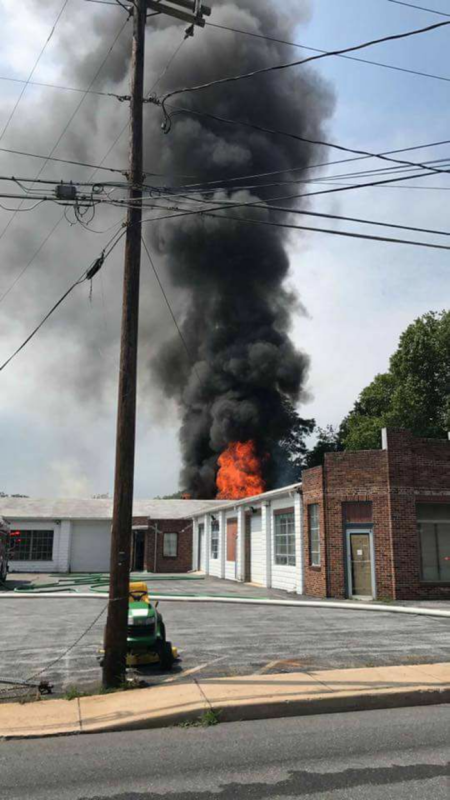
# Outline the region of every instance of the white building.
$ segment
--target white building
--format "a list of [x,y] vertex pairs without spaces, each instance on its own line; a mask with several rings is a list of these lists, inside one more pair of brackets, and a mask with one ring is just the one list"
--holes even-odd
[[[13,531],[20,531],[20,542],[13,547],[17,557],[10,560],[10,570],[26,572],[109,572],[111,529],[113,506],[113,499],[43,499],[7,497],[0,499],[0,515],[7,519]],[[135,500],[133,508],[133,529],[137,532],[147,530],[147,520],[180,519],[189,519],[199,510],[221,504],[216,501],[174,500]]]
[[193,568],[220,578],[254,583],[262,586],[303,593],[302,512],[301,483],[242,500],[225,501],[206,513],[204,509],[194,514]]

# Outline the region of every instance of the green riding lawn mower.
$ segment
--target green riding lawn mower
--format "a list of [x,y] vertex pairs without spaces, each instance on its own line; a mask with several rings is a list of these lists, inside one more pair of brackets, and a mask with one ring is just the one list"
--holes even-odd
[[134,667],[152,664],[159,664],[162,670],[167,671],[171,670],[175,661],[178,657],[178,651],[166,638],[166,630],[161,613],[157,610],[158,602],[152,604],[149,597],[147,585],[144,581],[137,583],[130,583],[129,592],[129,604],[127,634],[127,667]]

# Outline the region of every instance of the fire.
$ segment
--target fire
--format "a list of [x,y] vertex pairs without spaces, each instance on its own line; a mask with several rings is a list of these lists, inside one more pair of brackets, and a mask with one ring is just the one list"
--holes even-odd
[[265,489],[265,484],[262,475],[262,463],[256,452],[256,446],[252,440],[244,443],[236,442],[230,444],[228,448],[219,458],[219,470],[217,478],[218,499],[239,499],[263,493]]

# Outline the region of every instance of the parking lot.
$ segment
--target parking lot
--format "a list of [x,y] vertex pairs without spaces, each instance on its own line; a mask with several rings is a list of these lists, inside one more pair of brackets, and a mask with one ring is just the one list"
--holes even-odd
[[[450,619],[327,608],[296,608],[238,604],[200,603],[184,603],[175,601],[160,601],[159,609],[164,617],[168,637],[180,650],[180,659],[171,674],[161,673],[156,666],[137,669],[138,676],[150,684],[166,681],[180,681],[200,677],[233,676],[319,669],[391,665],[448,661],[450,657]],[[96,657],[101,644],[106,615],[106,598],[44,598],[34,595],[24,598],[0,597],[1,650],[0,655],[0,678],[27,679],[37,675],[54,683],[56,693],[63,695],[72,684],[87,689],[99,684],[101,677]],[[150,591],[177,594],[197,594],[286,598],[286,593],[211,579],[183,581],[152,581]],[[79,643],[69,650],[81,636]]]

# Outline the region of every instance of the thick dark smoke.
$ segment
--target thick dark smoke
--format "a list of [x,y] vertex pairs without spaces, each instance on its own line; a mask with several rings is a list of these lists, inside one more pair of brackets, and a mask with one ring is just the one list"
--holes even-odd
[[[296,349],[288,335],[296,298],[284,285],[289,273],[287,229],[206,217],[186,218],[152,226],[149,240],[165,264],[172,283],[186,294],[182,332],[190,354],[190,361],[176,333],[161,348],[152,365],[166,394],[176,398],[183,412],[180,436],[184,465],[180,483],[196,497],[214,497],[218,457],[231,441],[255,440],[261,455],[270,455],[265,461],[267,488],[275,487],[277,479],[274,455],[278,442],[286,436],[292,419],[288,409],[301,400],[309,363],[307,355]],[[203,182],[283,170],[281,181],[303,176],[295,170],[321,158],[314,148],[237,125],[231,126],[188,115],[175,115],[170,135],[164,136],[158,128],[161,118],[149,123],[151,132],[147,140],[148,162],[156,148],[164,172],[170,175],[195,175]],[[309,68],[300,67],[175,98],[176,104],[210,112],[224,117],[291,131],[312,138],[321,136],[321,126],[331,112],[333,101],[326,85]],[[182,53],[170,73],[169,89],[195,84],[289,60],[292,51],[281,45],[210,29]],[[287,40],[300,14],[282,15],[275,0],[243,0],[239,5],[225,1],[213,3],[213,21]],[[221,188],[210,200],[244,202],[294,194],[298,185],[237,190],[236,183]],[[289,214],[249,209],[229,211],[231,215],[277,222],[289,221]],[[272,182],[270,177],[241,182],[241,186]]]
[[[284,283],[289,275],[288,234],[282,229],[204,217],[145,224],[146,237],[190,352],[189,360],[162,299],[160,289],[143,258],[140,330],[140,420],[151,407],[154,434],[156,397],[175,398],[182,416],[181,442],[184,465],[181,484],[196,496],[214,496],[217,457],[230,440],[255,438],[261,452],[271,454],[289,423],[285,403],[301,401],[309,359],[295,349],[289,338],[290,318],[297,302]],[[83,475],[89,468],[93,492],[108,488],[97,484],[101,458],[105,475],[112,462],[123,261],[123,249],[118,246],[94,283],[91,304],[88,285],[78,288],[4,374],[2,393],[10,391],[10,407],[14,404],[19,381],[21,402],[27,402],[40,424],[29,422],[34,434],[45,419],[47,438],[52,439],[56,424],[65,435],[58,435],[60,461],[72,456]],[[46,202],[31,212],[18,214],[1,240],[0,297],[10,287],[32,257],[32,263],[0,306],[0,348],[5,359],[110,240],[125,211],[102,205],[87,229],[60,218],[62,210]],[[296,142],[184,115],[173,116],[171,134],[161,133],[162,112],[157,106],[147,105],[145,115],[146,171],[165,175],[154,181],[164,187],[284,169],[282,180],[304,176],[292,170],[324,159],[324,153]],[[112,98],[29,86],[1,143],[2,147],[49,154],[61,135],[55,156],[98,164],[112,147],[105,164],[126,169],[128,137],[120,134],[128,120],[128,105]],[[131,21],[111,48],[126,16],[121,8],[70,0],[32,80],[86,89],[105,60],[93,88],[107,92],[128,93]],[[157,17],[147,25],[146,90],[150,90],[160,77],[157,93],[289,60],[303,51],[207,26],[186,41],[166,72],[167,63],[182,40],[186,25],[167,17]],[[315,137],[332,110],[333,99],[328,89],[307,66],[174,99],[174,103]],[[296,25],[307,17],[309,4],[303,0],[204,0],[213,8],[212,22],[285,39],[294,39]],[[213,200],[249,201],[297,192],[297,186],[236,190],[260,182],[253,180],[222,185]],[[61,5],[54,0],[27,0],[26,5],[43,24],[38,36],[43,45]],[[1,152],[2,175],[34,176],[44,162]],[[90,180],[91,170],[49,161],[41,177],[59,180]],[[0,115],[4,125],[22,86],[4,84]],[[231,214],[282,222],[290,215],[252,209]],[[272,460],[265,462],[269,487],[281,479]],[[12,214],[0,209],[0,236]],[[109,180],[115,176],[99,171],[94,180]],[[18,76],[29,74],[24,65]]]

